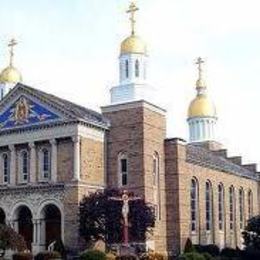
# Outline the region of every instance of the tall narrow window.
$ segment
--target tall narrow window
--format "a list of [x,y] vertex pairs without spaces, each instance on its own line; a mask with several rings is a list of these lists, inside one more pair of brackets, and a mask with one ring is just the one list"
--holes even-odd
[[136,60],[135,63],[135,76],[138,77],[140,76],[140,65],[139,60]]
[[158,185],[159,168],[159,160],[158,155],[156,152],[153,157],[153,185],[156,186]]
[[24,182],[28,182],[29,172],[29,162],[28,153],[29,152],[25,151],[21,153],[21,181]]
[[206,183],[205,201],[206,205],[206,229],[207,231],[211,231],[212,227],[212,189],[211,184],[208,180]]
[[221,232],[224,228],[224,189],[222,184],[219,184],[218,187],[218,218],[219,230],[221,230]]
[[234,230],[234,216],[235,212],[234,197],[234,188],[233,186],[229,188],[229,214],[230,226],[230,230]]
[[239,215],[240,225],[240,229],[243,229],[244,227],[244,192],[242,188],[240,188],[239,191]]
[[10,181],[10,171],[9,158],[7,154],[3,154],[2,158],[3,172],[3,182],[4,184],[8,184]]
[[125,72],[126,78],[129,78],[129,63],[127,59],[125,62]]
[[44,148],[41,152],[41,168],[42,178],[45,179],[49,179],[50,177],[51,168],[50,161],[50,153],[48,149]]
[[248,217],[249,219],[253,217],[253,195],[251,190],[249,190],[248,195]]
[[120,154],[119,157],[119,178],[120,182],[119,185],[122,186],[126,186],[128,183],[128,163],[127,156],[124,154]]
[[198,188],[197,181],[194,179],[191,180],[190,198],[190,205],[191,213],[190,211],[191,219],[191,230],[192,232],[196,232],[197,228],[198,210]]

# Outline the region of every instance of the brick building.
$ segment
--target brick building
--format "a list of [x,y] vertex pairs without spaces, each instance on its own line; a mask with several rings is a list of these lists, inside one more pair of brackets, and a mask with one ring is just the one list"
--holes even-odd
[[147,68],[148,58],[146,44],[135,34],[135,4],[130,5],[132,28],[131,35],[122,42],[119,60],[120,66],[120,84],[111,88],[111,104],[102,108],[102,114],[22,84],[21,74],[13,65],[13,48],[15,41],[10,42],[11,56],[10,65],[0,74],[0,89],[1,93],[0,114],[0,222],[9,224],[24,237],[29,248],[35,253],[45,250],[51,241],[61,238],[69,250],[76,250],[80,242],[78,231],[78,205],[82,196],[106,187],[117,187],[132,191],[145,197],[146,201],[152,203],[156,210],[156,223],[153,237],[148,238],[147,247],[168,255],[176,255],[182,250],[188,237],[196,244],[216,244],[220,246],[242,247],[241,233],[249,217],[259,213],[259,180],[255,165],[242,165],[241,157],[228,157],[227,152],[215,139],[215,126],[217,122],[216,108],[208,96],[206,83],[203,79],[202,59],[197,60],[199,75],[196,83],[197,97],[191,102],[188,112],[188,123],[190,131],[190,142],[177,138],[166,138],[166,111],[149,101],[151,94],[147,79]]

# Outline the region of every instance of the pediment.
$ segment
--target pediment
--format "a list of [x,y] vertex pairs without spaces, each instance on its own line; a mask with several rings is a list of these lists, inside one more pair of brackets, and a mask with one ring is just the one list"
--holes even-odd
[[69,116],[62,112],[59,108],[55,108],[55,104],[47,98],[44,99],[35,93],[31,93],[18,87],[10,92],[0,103],[0,131],[10,130],[17,129],[26,128],[32,126],[38,126],[46,124],[55,123],[69,120]]

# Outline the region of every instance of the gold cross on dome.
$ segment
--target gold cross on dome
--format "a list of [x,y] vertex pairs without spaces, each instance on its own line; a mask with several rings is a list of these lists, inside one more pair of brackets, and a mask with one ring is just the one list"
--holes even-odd
[[132,1],[130,5],[128,11],[127,9],[127,13],[130,13],[131,29],[131,34],[134,35],[135,33],[135,25],[136,21],[135,18],[135,14],[139,9],[133,1]]
[[202,64],[206,62],[200,57],[199,56],[195,64],[199,65],[198,66],[199,75],[199,79],[201,79],[202,75]]
[[14,47],[18,44],[16,40],[13,38],[13,40],[12,38],[8,44],[9,49],[10,47],[10,66],[14,65],[13,64],[14,51]]

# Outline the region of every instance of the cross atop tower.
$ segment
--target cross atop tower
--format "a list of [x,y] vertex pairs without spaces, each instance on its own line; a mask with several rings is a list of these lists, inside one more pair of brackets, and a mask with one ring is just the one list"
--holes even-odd
[[199,76],[199,80],[202,79],[202,64],[206,63],[205,62],[201,57],[198,57],[196,63],[194,64],[198,65]]
[[14,66],[13,65],[14,50],[14,47],[18,44],[16,40],[13,38],[13,40],[12,38],[8,44],[9,49],[10,47],[9,53],[10,51],[10,67]]
[[136,21],[135,18],[135,14],[139,9],[133,1],[132,1],[130,5],[128,11],[127,9],[127,13],[130,13],[131,29],[131,34],[134,35],[135,33],[135,25]]

